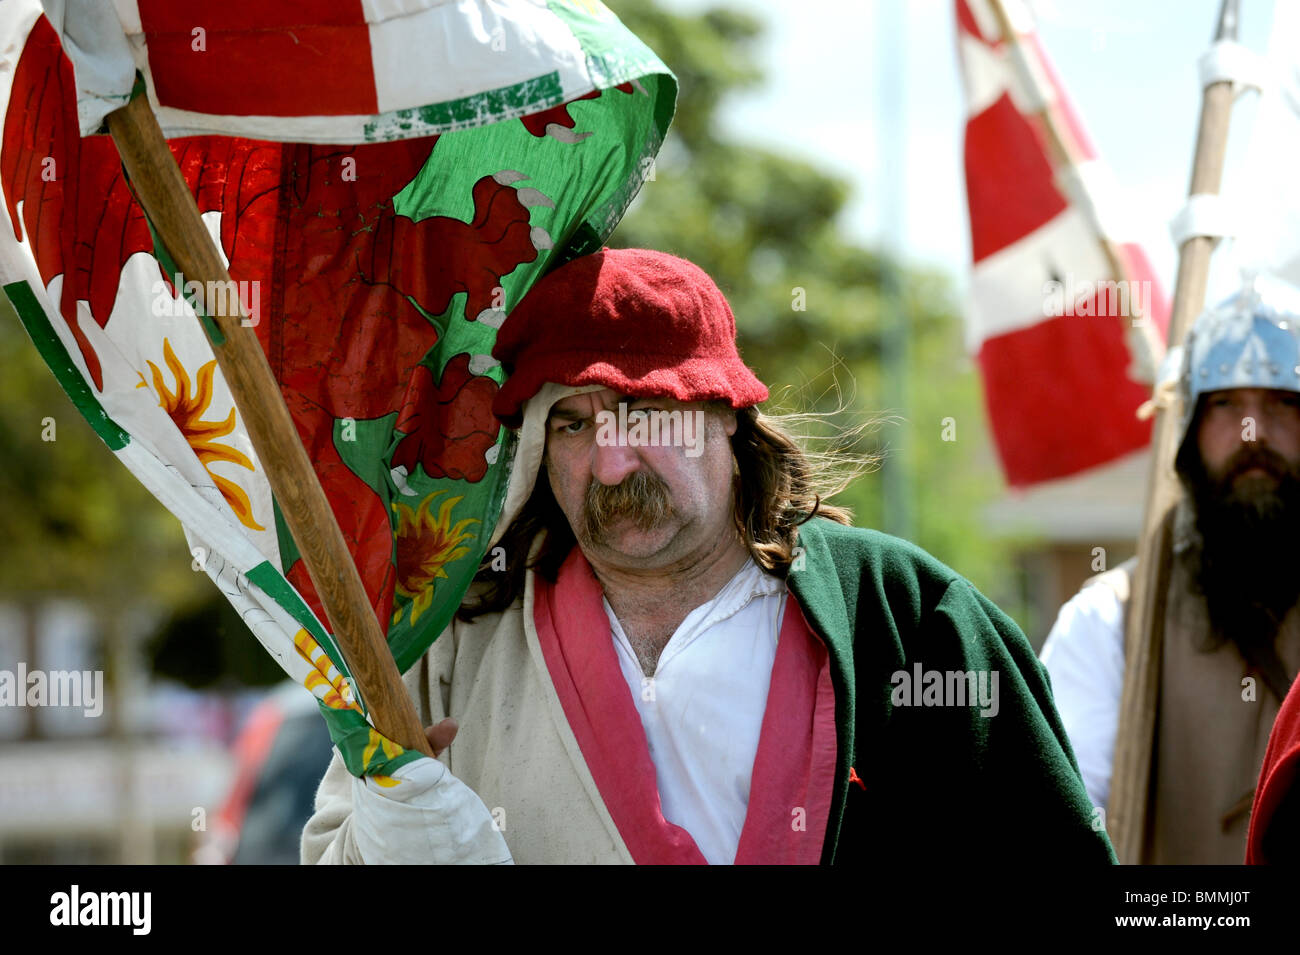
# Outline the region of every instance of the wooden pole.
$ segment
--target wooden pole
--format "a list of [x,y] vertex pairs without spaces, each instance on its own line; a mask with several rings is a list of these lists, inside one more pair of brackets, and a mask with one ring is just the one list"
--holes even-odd
[[[1179,483],[1173,467],[1179,436],[1180,409],[1175,406],[1158,410],[1154,426],[1146,505],[1125,635],[1126,657],[1125,676],[1113,763],[1108,813],[1109,833],[1121,863],[1139,864],[1144,845],[1161,664],[1166,577],[1169,558],[1168,517],[1180,497]],[[1232,82],[1220,81],[1205,87],[1189,195],[1218,194],[1221,185],[1230,115],[1235,93]],[[1210,258],[1218,239],[1194,235],[1181,245],[1168,339],[1170,348],[1182,341],[1190,324],[1204,306]],[[1237,39],[1237,0],[1223,0],[1214,41]]]
[[[377,731],[401,746],[433,755],[340,530],[254,331],[243,324],[246,317],[237,296],[224,295],[205,305],[220,333],[212,343],[215,355],[286,522],[313,581],[332,630]],[[138,198],[165,247],[185,277],[208,288],[214,281],[232,289],[231,279],[143,92],[107,116],[106,121]]]

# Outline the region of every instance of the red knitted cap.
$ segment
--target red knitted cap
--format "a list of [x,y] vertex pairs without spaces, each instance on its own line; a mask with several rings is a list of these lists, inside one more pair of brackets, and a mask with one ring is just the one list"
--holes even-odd
[[737,410],[768,399],[768,390],[742,361],[735,344],[735,320],[726,299],[711,278],[698,266],[666,253],[636,249],[608,249],[573,260],[543,277],[511,313],[500,329],[492,355],[504,364],[508,377],[494,400],[493,411],[509,427],[519,427],[522,406],[547,381],[570,385],[600,384],[626,395],[673,398],[682,401],[726,400]]

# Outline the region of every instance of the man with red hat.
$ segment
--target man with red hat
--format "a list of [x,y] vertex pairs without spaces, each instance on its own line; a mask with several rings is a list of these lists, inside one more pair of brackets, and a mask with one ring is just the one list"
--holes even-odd
[[642,250],[607,250],[566,264],[545,277],[502,325],[493,354],[510,373],[493,409],[519,435],[506,500],[486,560],[457,617],[405,679],[439,758],[413,760],[393,779],[352,779],[337,756],[323,781],[302,844],[306,862],[826,863],[898,858],[966,860],[994,852],[1022,861],[1110,863],[1114,855],[1087,799],[1043,670],[1017,625],[961,577],[909,543],[850,525],[848,513],[824,500],[844,485],[757,405],[769,395],[735,350],[735,320],[720,290],[700,268],[670,255]]

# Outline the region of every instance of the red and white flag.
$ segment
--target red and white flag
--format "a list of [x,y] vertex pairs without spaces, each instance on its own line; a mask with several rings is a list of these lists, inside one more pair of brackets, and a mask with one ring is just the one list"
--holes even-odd
[[[1018,3],[1003,2],[1018,44],[1009,43],[989,0],[956,0],[959,51],[967,101],[965,162],[973,265],[966,343],[980,364],[990,424],[1009,485],[1019,487],[1076,474],[1146,446],[1152,423],[1137,418],[1137,408],[1150,397],[1152,369],[1162,350],[1169,308],[1142,248],[1124,235],[1109,179]],[[1058,136],[1054,141],[1044,114],[1050,115]]]

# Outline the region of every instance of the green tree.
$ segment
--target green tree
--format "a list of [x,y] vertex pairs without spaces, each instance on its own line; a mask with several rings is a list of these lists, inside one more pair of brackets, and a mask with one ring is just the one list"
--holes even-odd
[[208,584],[206,578],[193,572],[180,525],[113,456],[65,394],[31,342],[7,299],[0,295],[0,354],[5,355],[5,373],[0,376],[0,529],[0,597],[11,599],[54,593],[94,600],[116,593],[130,593],[164,608],[195,599]]
[[[163,673],[200,686],[230,673],[243,682],[264,683],[280,678],[279,671],[204,573],[194,570],[181,525],[112,454],[65,394],[31,342],[6,297],[0,296],[0,354],[5,355],[5,374],[0,377],[0,569],[0,602],[32,607],[49,598],[71,598],[87,604],[105,636],[134,609],[165,623],[153,641],[154,653],[163,657]],[[29,646],[20,653],[27,658],[37,649]],[[113,679],[111,659],[104,659]]]

